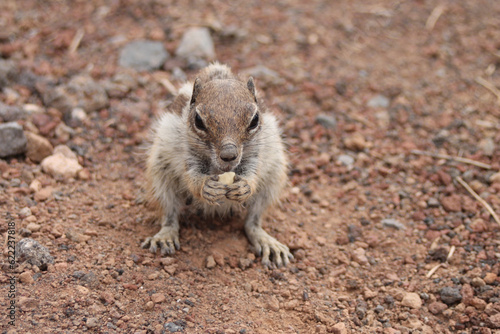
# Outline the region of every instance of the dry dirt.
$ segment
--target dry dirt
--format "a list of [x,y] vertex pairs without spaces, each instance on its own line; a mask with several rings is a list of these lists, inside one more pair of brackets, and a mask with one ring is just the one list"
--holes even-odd
[[[1,0],[0,5],[0,58],[12,61],[19,70],[13,84],[0,92],[0,102],[15,106],[30,104],[40,107],[43,114],[17,120],[20,125],[40,133],[54,145],[65,144],[75,152],[84,169],[77,178],[57,179],[42,171],[40,165],[21,155],[0,159],[0,231],[7,238],[8,221],[15,223],[18,242],[26,235],[47,247],[56,261],[43,270],[20,261],[13,275],[18,278],[15,327],[8,324],[9,270],[5,251],[0,279],[0,327],[2,333],[173,333],[495,333],[500,330],[499,227],[488,211],[456,180],[463,179],[495,212],[500,213],[500,102],[494,87],[500,85],[500,0],[412,1],[224,1],[100,0],[69,1]],[[44,82],[63,83],[84,72],[100,83],[126,70],[118,66],[118,53],[126,43],[139,38],[161,41],[172,56],[185,29],[195,25],[210,27],[218,60],[241,72],[260,64],[275,71],[279,77],[255,77],[261,96],[282,121],[291,163],[290,181],[281,206],[268,211],[264,228],[292,249],[295,259],[287,268],[265,269],[251,251],[240,219],[204,221],[195,216],[183,216],[180,238],[182,249],[166,259],[140,248],[140,242],[158,231],[151,209],[141,202],[141,187],[144,181],[141,152],[151,120],[172,100],[165,78],[178,88],[182,83],[173,68],[181,68],[191,79],[195,70],[173,55],[158,72],[128,72],[136,83],[130,90],[110,96],[108,107],[88,113],[87,120],[58,127],[65,119],[63,112],[42,101]],[[471,159],[487,166],[441,157],[424,156],[415,150]],[[27,188],[37,179],[48,198]],[[76,47],[72,43],[81,32],[83,37]]]

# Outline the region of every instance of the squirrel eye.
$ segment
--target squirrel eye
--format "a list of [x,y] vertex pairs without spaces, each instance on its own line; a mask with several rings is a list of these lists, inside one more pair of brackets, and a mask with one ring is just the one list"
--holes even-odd
[[195,124],[196,128],[200,130],[205,131],[207,130],[200,116],[196,112],[195,117]]
[[252,119],[248,128],[248,130],[252,130],[256,128],[257,128],[257,127],[259,123],[259,116],[257,112],[254,117]]

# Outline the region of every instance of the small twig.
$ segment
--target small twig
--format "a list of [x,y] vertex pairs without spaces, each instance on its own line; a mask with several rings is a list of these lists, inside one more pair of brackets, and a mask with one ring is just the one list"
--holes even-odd
[[500,101],[500,90],[493,84],[485,79],[481,77],[476,77],[475,80],[476,82],[487,89],[491,92],[497,97],[499,103]]
[[177,94],[177,90],[173,84],[166,78],[162,78],[158,81],[173,95],[175,95]]
[[432,31],[435,25],[442,14],[443,14],[445,7],[444,5],[437,5],[433,10],[427,20],[425,26],[427,30]]
[[480,202],[481,205],[489,212],[496,222],[500,225],[500,219],[498,216],[487,202],[482,199],[461,177],[456,177],[456,180],[473,196],[476,200]]
[[79,29],[78,29],[68,49],[69,54],[71,54],[75,53],[79,46],[84,36],[85,31],[81,28]]
[[429,278],[441,267],[445,266],[445,264],[446,263],[449,263],[448,262],[453,255],[455,251],[456,247],[455,246],[451,246],[447,257],[445,263],[442,263],[439,264],[433,267],[426,275],[427,278]]
[[454,157],[449,155],[434,153],[424,151],[416,150],[412,150],[411,153],[415,155],[420,155],[429,156],[434,158],[450,160],[454,161],[468,164],[472,165],[486,169],[492,169],[491,165],[490,165],[470,159],[465,158],[461,157]]

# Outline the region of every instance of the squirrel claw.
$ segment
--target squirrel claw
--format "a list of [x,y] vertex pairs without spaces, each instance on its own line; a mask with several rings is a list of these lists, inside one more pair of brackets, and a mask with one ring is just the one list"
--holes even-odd
[[146,239],[141,245],[141,247],[146,249],[148,248],[151,253],[156,253],[159,247],[161,256],[170,255],[174,255],[175,251],[180,249],[180,245],[178,237],[178,233],[172,230],[167,230],[162,229],[155,236],[146,238]]
[[284,245],[274,238],[269,235],[261,228],[259,228],[247,234],[251,242],[254,247],[257,254],[263,256],[261,261],[263,265],[269,268],[277,267],[279,268],[288,265],[293,256],[290,252],[288,247]]

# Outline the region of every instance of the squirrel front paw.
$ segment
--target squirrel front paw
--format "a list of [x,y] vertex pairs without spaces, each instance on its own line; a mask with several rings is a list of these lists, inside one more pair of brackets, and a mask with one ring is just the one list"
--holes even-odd
[[202,198],[212,205],[216,205],[220,204],[225,197],[228,189],[226,185],[218,181],[218,176],[211,176],[206,179],[202,188],[201,194]]
[[225,195],[227,199],[240,203],[244,203],[252,194],[251,189],[247,181],[236,175],[234,179],[234,183],[227,186],[228,191]]
[[161,229],[157,234],[152,237],[148,237],[141,245],[142,248],[149,248],[150,252],[155,253],[159,247],[162,256],[167,255],[173,255],[176,249],[180,249],[179,237],[178,230],[170,227],[166,226],[161,228]]

